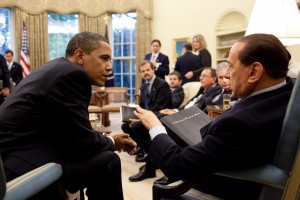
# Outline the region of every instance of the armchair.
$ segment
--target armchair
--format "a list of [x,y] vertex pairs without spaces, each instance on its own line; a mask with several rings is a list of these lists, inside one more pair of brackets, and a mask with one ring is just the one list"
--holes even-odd
[[[260,199],[282,199],[286,200],[291,199],[300,199],[300,182],[299,178],[300,174],[300,142],[299,144],[300,136],[300,126],[299,122],[300,114],[300,73],[296,80],[284,119],[283,126],[276,152],[273,162],[261,166],[257,166],[253,168],[238,170],[221,172],[215,173],[220,176],[224,176],[236,179],[246,180],[264,184],[263,188],[260,194]],[[165,186],[157,184],[153,184],[153,200],[159,200],[161,197],[174,199],[174,196],[170,196],[169,193],[176,195],[181,197],[177,199],[187,200],[198,199],[187,194],[184,194],[188,189],[192,187],[195,180],[193,179],[184,181],[176,187],[172,186]],[[169,192],[165,191],[169,189]]]
[[3,166],[1,159],[0,160],[0,199],[7,200],[18,200],[27,199],[33,196],[47,187],[54,182],[59,179],[63,171],[60,165],[56,163],[50,163],[46,164],[19,177],[13,180],[6,183],[4,171]]
[[183,107],[184,106],[196,95],[199,90],[201,86],[201,85],[200,81],[196,81],[194,82],[189,82],[185,84],[182,86],[184,91],[184,99],[183,101],[179,107]]

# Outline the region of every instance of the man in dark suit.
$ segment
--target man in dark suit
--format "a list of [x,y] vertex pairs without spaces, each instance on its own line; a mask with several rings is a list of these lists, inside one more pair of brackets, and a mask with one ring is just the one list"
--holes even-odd
[[[170,88],[167,82],[160,78],[156,77],[154,73],[155,67],[153,63],[149,61],[144,61],[139,65],[139,69],[142,77],[145,81],[140,88],[139,106],[146,109],[156,113],[163,108],[167,108],[172,106],[172,96]],[[150,158],[147,157],[148,143],[150,142],[150,138],[147,130],[141,122],[134,119],[131,123],[123,123],[121,127],[124,133],[128,133],[137,143],[139,149],[137,153],[136,160],[137,162],[141,162],[145,160]],[[153,177],[155,176],[155,164],[154,167],[149,168],[149,173],[146,173],[146,176]]]
[[181,74],[179,72],[175,71],[173,71],[169,76],[169,84],[172,95],[172,107],[170,108],[178,108],[184,99],[184,91],[181,85],[182,81]]
[[[150,110],[154,112],[157,112],[163,108],[167,108],[172,106],[172,95],[168,83],[164,80],[160,78],[155,76],[155,67],[153,63],[149,61],[144,61],[139,65],[139,69],[142,77],[145,81],[140,88],[139,106],[145,109]],[[145,128],[140,121],[136,121],[131,123],[123,123],[121,127],[124,133],[128,133],[137,143],[139,147],[139,151],[137,153],[137,160],[139,160],[139,157],[144,157],[147,145],[150,140],[150,138]],[[144,134],[140,133],[144,131]]]
[[14,61],[13,60],[13,55],[14,55],[12,50],[6,50],[5,53],[5,57],[8,67],[9,71],[10,69],[10,73],[14,86],[15,86],[23,79],[22,66],[18,63]]
[[263,185],[240,180],[234,180],[224,177],[214,175],[215,172],[237,169],[241,169],[246,167],[259,165],[273,160],[274,155],[281,131],[284,117],[293,86],[293,83],[287,75],[289,59],[287,51],[278,38],[270,34],[253,34],[244,37],[234,44],[230,51],[228,59],[230,75],[230,82],[233,96],[242,100],[199,131],[202,136],[202,142],[185,148],[179,148],[173,140],[167,135],[165,130],[158,118],[151,112],[138,107],[136,115],[150,131],[149,132],[152,140],[149,152],[155,160],[162,171],[168,176],[176,180],[181,179],[187,179],[193,177],[199,178],[198,183],[198,188],[204,192],[226,199],[257,199]]
[[174,70],[180,72],[180,73],[182,77],[182,85],[183,85],[188,82],[197,81],[199,81],[199,76],[193,76],[193,77],[189,79],[185,77],[186,73],[192,71],[194,71],[198,69],[197,62],[198,56],[192,53],[192,44],[189,42],[188,42],[184,44],[183,48],[184,54],[176,59],[178,60],[176,61]]
[[165,76],[169,74],[169,60],[168,56],[160,52],[161,44],[160,40],[156,39],[153,39],[151,43],[151,47],[152,53],[146,54],[145,56],[145,60],[151,61],[154,64],[155,68],[155,75],[160,78],[165,80]]
[[[19,84],[5,101],[0,108],[0,151],[5,169],[6,177],[8,181],[48,162],[56,162],[61,164],[63,168],[62,182],[67,191],[74,192],[87,187],[86,195],[92,200],[101,199],[123,199],[121,176],[121,165],[119,156],[114,151],[124,150],[131,154],[135,153],[136,143],[125,133],[113,133],[108,136],[93,129],[89,120],[88,106],[91,98],[91,85],[103,86],[112,68],[111,59],[111,48],[104,36],[89,32],[82,32],[75,35],[67,45],[66,58],[58,58],[51,61],[31,73],[23,80]],[[53,196],[54,192],[47,191],[35,199],[59,199]]]
[[10,89],[11,85],[10,80],[10,74],[5,60],[4,56],[0,54],[0,105],[4,102],[5,98],[10,94]]
[[201,86],[199,90],[195,96],[189,101],[187,105],[184,106],[177,109],[166,109],[160,110],[160,114],[157,116],[162,117],[166,115],[173,114],[179,111],[192,106],[199,103],[200,100],[202,100],[202,98],[206,92],[206,91],[209,87],[213,87],[217,85],[217,79],[216,70],[212,68],[208,67],[206,69],[205,67],[201,73],[200,78]]

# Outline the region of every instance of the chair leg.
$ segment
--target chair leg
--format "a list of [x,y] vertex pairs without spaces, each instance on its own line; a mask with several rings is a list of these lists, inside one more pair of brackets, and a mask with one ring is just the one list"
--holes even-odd
[[102,124],[106,127],[110,126],[109,113],[110,112],[102,112]]

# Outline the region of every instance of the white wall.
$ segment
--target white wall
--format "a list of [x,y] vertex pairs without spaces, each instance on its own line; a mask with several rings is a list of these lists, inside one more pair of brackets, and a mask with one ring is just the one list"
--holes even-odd
[[[191,37],[196,34],[203,34],[208,44],[208,49],[212,55],[212,61],[213,67],[215,66],[216,46],[215,27],[220,17],[229,10],[237,10],[243,13],[246,17],[248,21],[254,4],[254,0],[248,0],[244,1],[238,0],[165,0],[153,0],[153,10],[154,14],[152,27],[153,37],[161,40],[162,44],[161,52],[162,52],[168,55],[170,60],[170,67],[174,68],[174,60],[172,50],[173,46],[172,42],[174,38]],[[288,48],[291,52],[293,60],[300,62],[300,45]],[[150,43],[149,45],[149,52],[150,50]]]

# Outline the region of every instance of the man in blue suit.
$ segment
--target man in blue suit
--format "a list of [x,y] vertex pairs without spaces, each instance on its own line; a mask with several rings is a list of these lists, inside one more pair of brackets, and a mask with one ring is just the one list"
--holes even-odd
[[149,130],[150,136],[152,141],[149,149],[149,153],[154,159],[161,170],[165,173],[167,177],[177,180],[182,179],[188,179],[194,177],[198,177],[198,188],[203,192],[211,194],[224,199],[258,199],[262,186],[261,184],[227,178],[215,175],[213,173],[227,170],[242,169],[249,166],[257,166],[273,160],[280,135],[285,114],[292,90],[293,86],[292,80],[287,76],[289,59],[287,51],[278,38],[270,34],[253,34],[244,37],[234,44],[230,51],[227,61],[229,63],[230,81],[232,92],[232,96],[241,99],[237,104],[208,124],[201,129],[202,141],[194,145],[184,148],[180,148],[167,134],[159,119],[151,112],[138,107],[136,115]]
[[161,44],[160,40],[156,39],[153,39],[151,43],[151,47],[152,53],[146,54],[145,56],[145,60],[151,61],[154,64],[155,68],[155,75],[160,78],[165,80],[165,76],[169,74],[169,60],[168,56],[160,52]]

